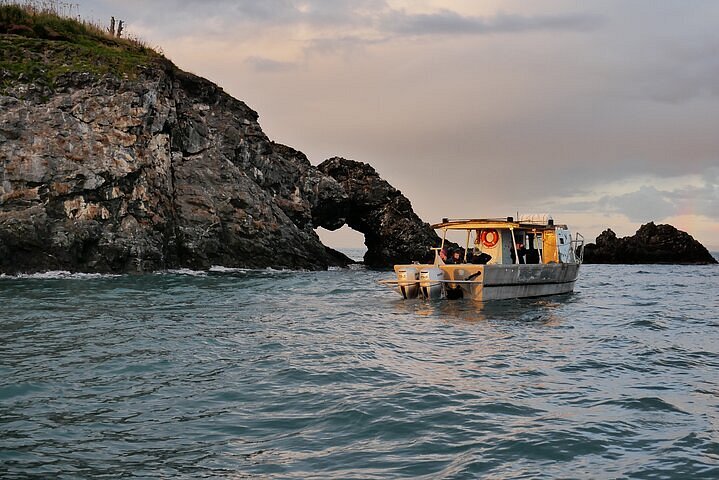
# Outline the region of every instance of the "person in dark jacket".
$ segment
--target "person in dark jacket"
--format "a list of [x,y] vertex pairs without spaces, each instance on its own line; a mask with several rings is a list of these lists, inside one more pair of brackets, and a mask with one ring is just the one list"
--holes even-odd
[[463,263],[462,253],[461,249],[453,249],[450,256],[447,260],[446,263],[451,264],[459,264]]
[[516,242],[516,252],[519,256],[519,262],[516,262],[516,257],[514,248],[512,249],[510,255],[511,255],[512,263],[516,263],[525,264],[526,262],[525,255],[526,257],[526,250],[522,242]]

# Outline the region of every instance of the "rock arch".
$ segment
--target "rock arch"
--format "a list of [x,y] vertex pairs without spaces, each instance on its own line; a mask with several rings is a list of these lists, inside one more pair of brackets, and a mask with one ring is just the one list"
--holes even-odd
[[398,263],[406,263],[431,257],[431,247],[440,245],[441,240],[428,223],[422,221],[414,212],[410,202],[402,193],[380,177],[374,168],[368,164],[333,156],[317,167],[321,172],[335,180],[340,184],[345,195],[341,198],[329,195],[318,200],[313,211],[313,220],[315,225],[334,230],[346,224],[351,228],[364,234],[367,251],[364,258],[365,264],[372,268],[386,268]]
[[[412,210],[409,200],[385,181],[368,164],[332,157],[316,168],[303,153],[270,140],[261,129],[256,112],[209,81],[185,72],[165,60],[146,64],[133,79],[76,71],[59,76],[52,89],[41,88],[24,77],[10,78],[5,94],[0,96],[0,160],[0,231],[0,273],[64,270],[88,272],[143,272],[175,268],[207,269],[213,267],[320,269],[352,262],[349,258],[324,246],[314,230],[318,225],[333,231],[345,224],[364,234],[367,248],[366,265],[379,268],[426,258],[430,246],[439,244],[439,238]],[[60,53],[55,42],[44,44],[48,58]]]

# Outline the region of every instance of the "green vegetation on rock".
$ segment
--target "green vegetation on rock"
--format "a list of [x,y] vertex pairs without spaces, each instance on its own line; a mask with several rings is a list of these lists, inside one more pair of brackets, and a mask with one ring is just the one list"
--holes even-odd
[[0,2],[0,93],[6,93],[19,83],[32,84],[41,88],[52,88],[57,78],[65,73],[78,72],[101,75],[113,74],[119,77],[133,78],[140,68],[165,57],[138,40],[114,37],[98,26],[78,19],[64,17],[57,10],[35,7],[32,3]]

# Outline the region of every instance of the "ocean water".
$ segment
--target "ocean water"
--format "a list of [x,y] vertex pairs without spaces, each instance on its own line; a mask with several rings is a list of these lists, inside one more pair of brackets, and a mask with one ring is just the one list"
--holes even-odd
[[388,274],[358,269],[318,272],[215,270],[207,272],[178,271],[140,276],[71,275],[57,272],[26,277],[0,277],[0,478],[361,478],[594,478],[719,478],[719,266],[619,266],[585,265],[573,295],[478,304],[465,300],[438,302],[406,301],[376,282]]

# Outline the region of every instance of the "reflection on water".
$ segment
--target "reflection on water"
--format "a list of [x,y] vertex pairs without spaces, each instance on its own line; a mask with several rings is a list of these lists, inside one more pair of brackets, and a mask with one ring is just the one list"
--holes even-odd
[[561,318],[553,313],[560,306],[572,301],[573,293],[548,297],[520,299],[485,302],[478,302],[466,299],[428,301],[420,299],[405,300],[397,298],[392,304],[398,314],[410,314],[436,318],[446,321],[454,321],[475,322],[496,320],[522,322],[538,322],[550,326],[561,322]]

